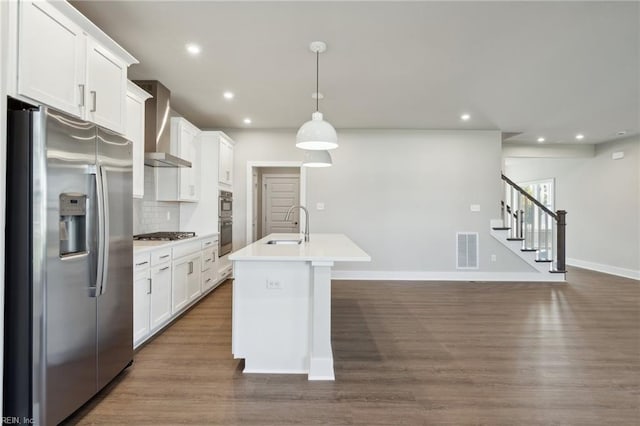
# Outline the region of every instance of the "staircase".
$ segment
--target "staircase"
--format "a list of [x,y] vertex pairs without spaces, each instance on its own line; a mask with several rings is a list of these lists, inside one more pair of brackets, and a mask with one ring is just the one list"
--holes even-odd
[[560,210],[554,212],[518,185],[502,174],[504,189],[501,204],[501,219],[491,221],[491,235],[541,273],[562,274],[563,279],[566,272],[565,253],[565,243],[566,211]]

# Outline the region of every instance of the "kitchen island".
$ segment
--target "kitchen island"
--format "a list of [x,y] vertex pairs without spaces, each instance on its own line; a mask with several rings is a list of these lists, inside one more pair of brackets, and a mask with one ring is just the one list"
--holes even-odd
[[307,243],[300,234],[272,234],[231,254],[229,258],[233,263],[232,351],[235,358],[245,358],[244,373],[263,373],[308,374],[308,380],[334,380],[333,359],[331,343],[331,269],[335,262],[366,262],[371,260],[370,256],[343,234],[312,234]]

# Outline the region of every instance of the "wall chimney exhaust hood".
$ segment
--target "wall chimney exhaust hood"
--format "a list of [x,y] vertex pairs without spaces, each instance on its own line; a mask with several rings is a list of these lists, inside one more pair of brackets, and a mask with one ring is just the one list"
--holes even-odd
[[193,165],[188,161],[175,156],[169,153],[170,147],[170,91],[157,80],[137,80],[133,82],[152,95],[153,97],[146,101],[145,112],[145,147],[144,164],[153,167],[185,167],[189,168]]

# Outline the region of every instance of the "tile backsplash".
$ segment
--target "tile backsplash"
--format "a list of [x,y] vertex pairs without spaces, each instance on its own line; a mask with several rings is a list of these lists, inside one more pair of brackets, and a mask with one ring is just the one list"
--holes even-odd
[[162,231],[179,231],[180,221],[180,204],[176,202],[164,202],[155,200],[155,171],[154,167],[144,166],[144,199],[133,199],[133,231],[134,235],[138,234]]

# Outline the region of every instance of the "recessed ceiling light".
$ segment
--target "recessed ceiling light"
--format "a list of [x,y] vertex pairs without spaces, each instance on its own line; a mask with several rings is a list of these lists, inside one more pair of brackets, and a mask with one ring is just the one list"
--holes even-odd
[[229,100],[234,98],[235,94],[229,91],[227,91],[223,93],[223,96],[224,98]]
[[467,121],[471,118],[470,114],[465,113],[460,116],[461,120],[466,121]]
[[189,53],[193,55],[198,55],[200,52],[201,54],[201,47],[195,44],[191,43],[186,45],[186,48]]
[[622,136],[626,135],[627,132],[624,130],[619,131],[617,132],[617,136]]
[[251,124],[252,122],[253,121],[249,118],[246,118],[242,121],[246,124]]
[[545,138],[543,137],[539,137],[538,139],[537,137],[537,142],[541,143],[545,142]]
[[575,139],[580,140],[584,139],[585,136],[582,134],[577,134],[575,137]]

